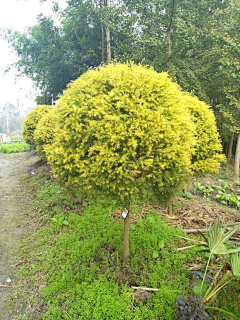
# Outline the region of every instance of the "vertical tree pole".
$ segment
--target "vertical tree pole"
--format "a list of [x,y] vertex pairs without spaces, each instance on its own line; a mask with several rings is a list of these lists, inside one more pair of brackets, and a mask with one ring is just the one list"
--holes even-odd
[[232,152],[233,144],[234,136],[234,132],[231,133],[230,143],[228,149],[227,158],[227,162],[230,163],[232,158]]
[[172,54],[171,47],[171,32],[170,27],[171,29],[171,22],[167,29],[167,37],[168,53],[168,59],[169,63],[171,59],[171,52]]
[[107,10],[108,2],[107,0],[104,0],[105,14],[105,18],[106,24],[105,22],[106,28],[106,34],[107,50],[107,61],[111,61],[111,41],[109,27],[107,26],[108,20],[108,14]]
[[125,202],[127,204],[127,208],[123,211],[122,215],[124,219],[124,230],[123,247],[123,261],[126,263],[128,261],[129,255],[129,235],[130,217],[130,213],[131,205],[130,207],[130,202],[129,200]]
[[236,179],[239,179],[239,167],[240,151],[240,129],[238,135],[236,150],[235,155],[235,166],[234,171]]
[[173,206],[171,202],[168,206],[167,211],[168,209],[168,214],[171,215],[173,214]]
[[[168,51],[167,49],[168,53],[168,63],[172,62],[171,61],[172,50],[171,35],[171,27],[173,19],[174,13],[175,0],[173,0],[172,3],[172,7],[170,21],[167,27],[167,45]],[[165,13],[167,17],[168,11],[167,7],[166,6]]]
[[103,13],[103,9],[102,9],[104,6],[103,2],[102,1],[103,0],[99,0],[101,1],[99,3],[100,3],[101,15],[101,43],[102,63],[106,62],[105,61],[105,46],[104,41],[105,43],[104,31],[104,27],[102,15]]
[[[239,171],[240,155],[240,129],[238,135],[236,150],[235,155],[235,165],[234,170],[236,180],[237,179],[239,179]],[[240,106],[240,94],[239,97],[238,102]]]
[[102,21],[101,23],[101,30],[102,38],[101,42],[102,41],[101,45],[102,55],[102,61],[104,64],[105,60],[105,55],[104,51],[105,47],[104,42],[105,41],[104,34],[104,27]]

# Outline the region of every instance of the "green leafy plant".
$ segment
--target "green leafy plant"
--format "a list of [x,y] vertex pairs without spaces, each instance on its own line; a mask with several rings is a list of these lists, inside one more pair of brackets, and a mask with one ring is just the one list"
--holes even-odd
[[179,194],[180,197],[186,198],[192,200],[194,198],[192,194],[185,189],[183,189]]
[[226,199],[227,201],[227,194],[225,192],[219,191],[218,190],[218,195],[217,193],[216,198],[217,198],[222,202],[220,203],[227,204]]
[[236,196],[232,193],[233,194],[228,194],[227,200],[228,200],[230,205],[235,206],[237,205],[237,200]]
[[219,181],[222,187],[225,189],[228,187],[228,182],[224,181],[226,180],[220,179],[219,180]]
[[197,190],[203,190],[204,186],[203,185],[202,186],[200,182],[196,182],[195,181],[194,186]]
[[209,199],[211,196],[211,194],[214,190],[210,185],[206,187],[204,187],[201,189],[204,193],[204,198],[205,198]]
[[216,185],[212,185],[213,188],[216,188],[218,192],[225,191],[225,189],[221,186]]
[[17,153],[24,152],[30,149],[30,145],[26,143],[22,142],[24,143],[17,143],[1,144],[0,142],[0,153],[4,153],[6,154],[13,153]]
[[236,180],[234,181],[237,186],[240,186],[240,181]]
[[227,189],[228,188],[231,192],[233,189],[233,184],[231,184],[222,179],[219,179],[219,183],[220,182],[223,189]]
[[[217,220],[215,224],[210,226],[208,231],[205,236],[200,230],[199,232],[202,238],[202,241],[196,241],[195,245],[200,249],[198,250],[208,253],[208,259],[204,273],[203,280],[198,282],[198,285],[194,287],[195,293],[198,294],[200,293],[203,297],[202,303],[213,303],[216,295],[219,291],[231,282],[235,280],[240,280],[240,256],[238,252],[240,251],[240,247],[236,247],[229,241],[230,237],[234,235],[240,227],[240,223],[231,228],[228,227],[228,225],[224,225],[223,221]],[[211,259],[218,255],[227,255],[229,258],[229,263],[231,268],[231,272],[228,272],[220,278],[220,273],[227,261],[224,261],[223,265],[218,269],[210,285],[208,286],[205,281],[209,267]],[[207,306],[206,309],[209,308],[220,311],[224,313],[230,314],[230,313],[218,308],[210,306]],[[232,315],[233,318],[238,319],[235,315]]]

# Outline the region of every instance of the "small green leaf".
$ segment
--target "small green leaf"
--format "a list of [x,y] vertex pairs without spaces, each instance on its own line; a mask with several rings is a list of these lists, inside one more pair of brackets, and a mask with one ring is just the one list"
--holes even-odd
[[69,222],[65,220],[62,222],[64,225],[69,225]]
[[152,217],[147,217],[146,221],[150,223],[154,223],[154,218]]
[[161,240],[159,243],[158,248],[160,249],[164,248],[165,244],[164,240]]
[[159,255],[159,253],[158,252],[154,252],[153,255],[152,255],[154,259],[158,257]]
[[130,230],[135,231],[136,229],[136,225],[134,224],[130,224]]
[[[203,297],[206,292],[208,287],[206,283],[201,280],[197,279],[196,279],[195,283],[199,283],[197,285],[193,285],[193,291],[195,295],[198,295],[200,292],[201,289],[201,294]],[[202,290],[201,288],[202,286]]]

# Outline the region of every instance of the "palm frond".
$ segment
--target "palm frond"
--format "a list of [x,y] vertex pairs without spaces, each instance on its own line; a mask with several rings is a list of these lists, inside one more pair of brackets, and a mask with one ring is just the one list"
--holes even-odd
[[234,276],[238,279],[240,279],[240,255],[237,253],[234,253],[230,254],[230,265]]
[[215,224],[212,226],[210,226],[209,230],[206,236],[202,235],[205,241],[206,241],[205,245],[208,247],[210,254],[228,254],[240,251],[240,248],[236,248],[235,246],[228,242],[229,238],[240,228],[240,224],[236,225],[232,229],[225,233],[226,230],[228,226],[226,225],[224,226],[223,222],[219,220],[217,220]]

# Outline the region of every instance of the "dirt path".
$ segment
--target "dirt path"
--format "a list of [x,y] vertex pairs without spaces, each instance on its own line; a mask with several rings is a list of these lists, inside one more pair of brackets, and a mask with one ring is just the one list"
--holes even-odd
[[0,320],[12,320],[7,315],[4,305],[5,300],[12,289],[4,286],[13,286],[16,284],[14,264],[15,266],[15,255],[19,248],[19,244],[23,234],[27,232],[24,221],[23,215],[23,211],[25,203],[25,199],[24,194],[20,187],[19,177],[28,169],[33,160],[29,160],[26,158],[26,154],[1,155],[0,153]]

